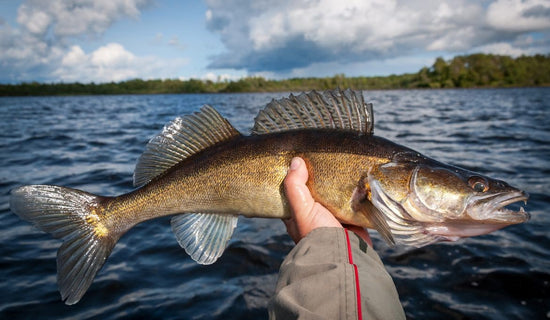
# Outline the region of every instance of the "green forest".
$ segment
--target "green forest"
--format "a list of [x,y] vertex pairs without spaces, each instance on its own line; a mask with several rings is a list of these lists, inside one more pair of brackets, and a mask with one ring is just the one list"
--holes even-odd
[[36,82],[15,84],[0,84],[0,96],[63,95],[124,94],[202,93],[247,92],[269,92],[319,90],[331,89],[336,87],[360,90],[379,89],[453,88],[525,87],[536,86],[550,86],[550,55],[521,56],[516,58],[501,55],[479,54],[457,56],[450,60],[437,58],[431,67],[424,67],[416,73],[409,73],[397,75],[366,77],[347,77],[343,74],[322,78],[296,78],[281,80],[271,80],[260,77],[249,77],[234,81],[223,81],[217,82],[193,79],[187,80],[168,79],[162,80],[147,80],[135,79],[121,82],[99,83],[40,83]]

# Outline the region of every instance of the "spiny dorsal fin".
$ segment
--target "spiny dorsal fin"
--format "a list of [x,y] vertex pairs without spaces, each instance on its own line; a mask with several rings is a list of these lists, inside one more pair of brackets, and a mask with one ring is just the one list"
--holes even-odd
[[338,89],[330,91],[303,93],[297,96],[291,94],[289,98],[274,100],[266,106],[264,110],[260,111],[255,120],[255,124],[252,133],[261,134],[310,128],[338,129],[359,132],[365,134],[372,134],[374,125],[372,104],[365,103],[361,92],[348,89],[344,91]]
[[200,111],[184,117],[180,117],[168,123],[159,134],[151,139],[147,145],[145,151],[138,160],[134,173],[134,186],[142,186],[154,178],[184,159],[210,146],[237,136],[241,134],[236,129],[211,106],[205,105]]

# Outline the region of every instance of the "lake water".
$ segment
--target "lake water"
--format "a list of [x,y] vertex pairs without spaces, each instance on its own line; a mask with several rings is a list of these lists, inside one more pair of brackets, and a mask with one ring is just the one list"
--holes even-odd
[[[293,245],[279,220],[242,218],[225,254],[214,265],[204,266],[194,263],[179,246],[170,230],[169,219],[160,219],[140,224],[122,238],[82,300],[77,305],[67,306],[62,303],[56,285],[56,251],[61,242],[30,226],[9,211],[8,196],[10,189],[25,184],[52,184],[68,186],[104,195],[114,195],[131,191],[133,168],[147,141],[171,119],[198,110],[203,103],[213,105],[242,132],[249,132],[257,111],[272,99],[287,96],[287,93],[250,94],[155,95],[0,98],[0,211],[0,318],[83,319],[93,318],[106,319],[138,318],[151,319],[267,319],[266,305],[274,290],[279,265]],[[441,243],[418,249],[390,248],[372,231],[375,246],[395,282],[408,319],[550,319],[550,88],[522,89],[374,91],[364,91],[365,99],[374,103],[376,134],[417,150],[433,158],[504,180],[530,193],[531,197],[526,208],[533,216],[528,223],[510,227],[490,234],[453,243]]]

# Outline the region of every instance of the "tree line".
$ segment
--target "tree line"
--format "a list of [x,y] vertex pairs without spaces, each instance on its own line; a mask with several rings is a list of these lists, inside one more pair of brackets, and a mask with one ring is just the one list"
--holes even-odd
[[416,73],[409,73],[398,75],[363,77],[347,77],[342,74],[321,78],[296,78],[281,80],[272,80],[261,77],[248,77],[232,81],[215,81],[192,79],[188,80],[170,79],[145,80],[137,79],[119,82],[101,83],[43,83],[35,82],[15,84],[0,84],[0,96],[61,95],[125,94],[201,93],[246,92],[265,92],[322,90],[336,88],[352,88],[358,90],[381,89],[449,88],[507,87],[550,86],[550,55],[521,56],[516,58],[502,55],[480,54],[467,55],[457,56],[450,60],[437,58],[431,67],[424,67]]

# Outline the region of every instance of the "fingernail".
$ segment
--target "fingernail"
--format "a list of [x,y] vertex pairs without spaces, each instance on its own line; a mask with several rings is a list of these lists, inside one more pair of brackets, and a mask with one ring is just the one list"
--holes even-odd
[[290,166],[290,170],[296,170],[300,167],[301,163],[300,159],[296,157],[292,159]]

